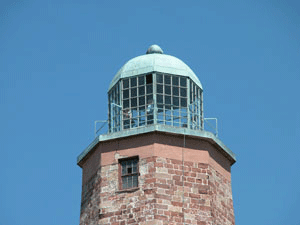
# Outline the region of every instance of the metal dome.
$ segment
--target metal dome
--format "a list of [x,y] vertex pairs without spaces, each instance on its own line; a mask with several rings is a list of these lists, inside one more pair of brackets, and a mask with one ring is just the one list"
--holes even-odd
[[200,81],[193,71],[181,60],[173,56],[162,54],[163,52],[160,47],[156,45],[153,45],[149,47],[146,55],[142,55],[134,58],[128,61],[117,73],[114,77],[109,87],[109,90],[121,79],[137,75],[149,73],[154,72],[159,72],[169,74],[185,76],[191,78],[202,90],[202,86]]

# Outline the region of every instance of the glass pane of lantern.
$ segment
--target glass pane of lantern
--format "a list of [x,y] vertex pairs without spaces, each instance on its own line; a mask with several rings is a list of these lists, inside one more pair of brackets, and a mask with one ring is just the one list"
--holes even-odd
[[164,103],[163,96],[164,95],[157,95],[157,101],[158,105],[160,102],[161,104]]
[[136,97],[137,95],[137,88],[132,88],[131,91],[131,97]]
[[182,87],[186,87],[187,85],[186,78],[185,77],[181,77],[180,80],[180,86]]
[[171,95],[171,86],[167,86],[166,84],[165,89],[165,94],[170,95]]
[[145,105],[145,96],[141,96],[143,97],[139,97],[139,106],[141,106]]
[[129,79],[124,79],[123,82],[123,87],[124,89],[129,88]]
[[139,86],[139,96],[144,95],[145,95],[145,86],[141,86],[140,88]]
[[137,78],[135,77],[131,78],[130,81],[131,85],[129,86],[133,87],[136,87],[137,85]]
[[187,102],[186,98],[182,98],[180,99],[181,101],[181,107],[187,107]]
[[169,84],[170,86],[171,82],[171,78],[170,75],[166,75],[164,76],[165,80],[165,84]]
[[123,108],[128,108],[129,106],[129,99],[127,100],[123,100]]
[[157,93],[163,93],[163,85],[158,84],[157,87]]
[[137,98],[132,98],[131,101],[131,107],[136,107],[137,105]]
[[183,97],[187,97],[187,93],[186,88],[180,88],[180,96]]
[[169,104],[170,106],[171,102],[171,96],[165,96],[165,104]]
[[153,90],[152,86],[153,88],[152,84],[148,85],[147,86],[147,94],[152,94]]
[[161,83],[162,85],[163,81],[163,75],[161,74],[157,74],[157,83]]
[[123,99],[125,99],[129,98],[129,89],[125,90],[123,92]]
[[175,96],[179,96],[179,88],[177,87],[173,87],[173,95]]
[[175,76],[173,77],[172,78],[172,83],[174,86],[178,86],[179,84],[179,77]]
[[175,106],[179,106],[179,97],[173,97],[173,105]]
[[139,76],[138,79],[139,86],[146,84],[145,83],[145,77],[143,76]]

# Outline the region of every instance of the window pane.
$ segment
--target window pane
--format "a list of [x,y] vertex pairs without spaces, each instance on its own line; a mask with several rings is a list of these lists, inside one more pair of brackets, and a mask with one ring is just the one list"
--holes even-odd
[[187,86],[186,78],[185,77],[181,77],[180,80],[180,86],[185,87]]
[[173,87],[173,95],[178,96],[179,96],[179,88],[177,87]]
[[171,96],[165,96],[165,104],[169,104],[170,106],[171,102]]
[[139,76],[138,79],[139,86],[146,84],[145,83],[145,77],[143,76]]
[[134,77],[130,79],[131,85],[129,86],[133,87],[136,87],[137,85],[137,79],[138,78]]
[[133,187],[138,187],[138,175],[134,175],[133,178]]
[[187,93],[186,88],[180,88],[180,96],[183,97],[187,97]]
[[176,86],[180,85],[179,84],[179,77],[175,76],[173,76],[172,79],[172,84]]
[[169,84],[170,86],[171,82],[171,78],[170,75],[166,75],[164,76],[165,80],[165,84]]
[[163,110],[163,105],[162,104],[158,104],[157,106],[158,108],[158,112],[162,112]]
[[182,98],[180,99],[181,101],[181,107],[187,107],[187,102],[186,98]]
[[173,105],[178,106],[179,106],[179,97],[173,97]]
[[133,165],[132,169],[132,173],[137,173],[137,165]]
[[161,74],[157,74],[157,83],[161,83],[162,85],[163,81],[163,75]]
[[145,86],[141,86],[140,88],[139,86],[139,96],[144,95],[145,95]]
[[158,105],[159,103],[163,104],[163,95],[159,95],[158,93],[157,97],[157,101]]
[[129,79],[124,79],[123,82],[123,88],[126,89],[124,88],[129,88]]
[[136,107],[137,105],[137,98],[132,98],[131,101],[131,107]]
[[139,106],[141,106],[145,105],[145,96],[141,96],[143,97],[139,97]]
[[151,94],[152,95],[147,95],[147,104],[153,104],[153,95]]
[[152,74],[148,74],[147,76],[146,74],[146,84],[152,84],[153,83],[152,78]]
[[123,99],[129,98],[129,89],[125,90],[123,92]]
[[127,188],[132,188],[132,184],[133,178],[132,176],[128,176],[127,179],[128,184]]
[[171,86],[167,86],[166,84],[165,89],[165,94],[171,95]]
[[171,110],[171,106],[168,105],[166,106],[165,107],[166,110]]
[[131,91],[131,98],[134,97],[138,96],[137,95],[137,88],[132,88]]
[[129,106],[129,99],[127,100],[123,100],[123,108],[128,108]]
[[122,175],[125,175],[126,173],[126,162],[122,162],[121,164],[122,170]]
[[157,87],[157,93],[163,93],[163,85],[158,84]]
[[152,94],[153,91],[152,84],[148,85],[147,86],[147,94]]
[[128,187],[127,177],[122,177],[122,189],[127,189]]

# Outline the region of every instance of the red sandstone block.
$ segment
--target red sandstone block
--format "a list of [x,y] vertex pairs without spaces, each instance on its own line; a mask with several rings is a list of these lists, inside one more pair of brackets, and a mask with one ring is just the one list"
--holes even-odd
[[183,173],[182,170],[175,170],[175,174],[178,175],[182,176]]
[[184,164],[185,166],[189,166],[192,167],[193,166],[193,162],[186,162],[185,160]]
[[171,196],[167,195],[159,194],[155,193],[155,198],[163,199],[167,200],[171,200]]
[[182,165],[182,161],[173,159],[171,159],[171,163],[173,164]]
[[174,175],[172,177],[173,180],[177,181],[181,181],[181,177],[182,176]]
[[175,181],[175,185],[179,186],[183,186],[183,182],[177,181]]
[[168,220],[168,217],[161,215],[154,215],[154,219],[156,219],[166,221]]
[[176,217],[183,217],[183,213],[175,212],[171,211],[171,216]]
[[198,168],[200,168],[207,169],[208,167],[208,165],[203,163],[198,163]]
[[200,197],[200,195],[198,194],[190,193],[187,195],[191,198],[194,198],[199,199]]
[[136,223],[136,220],[135,219],[131,219],[127,221],[127,224],[131,224]]
[[145,183],[149,184],[150,183],[155,183],[156,182],[156,178],[149,178],[151,179],[147,179],[146,178]]
[[187,181],[190,182],[194,183],[195,182],[195,178],[187,177]]
[[190,187],[194,186],[193,185],[192,183],[188,182],[184,182],[184,185]]
[[192,170],[191,168],[192,172],[199,173],[201,173],[201,169],[197,168],[192,168]]
[[147,164],[148,163],[152,162],[156,162],[156,158],[158,157],[150,157],[146,159]]
[[163,167],[163,163],[157,162],[155,162],[154,165],[154,167]]
[[167,163],[165,165],[166,168],[173,169],[175,167],[171,164]]
[[208,212],[211,211],[211,207],[205,206],[200,206],[200,210]]
[[156,171],[155,167],[152,167],[148,169],[149,173],[154,173]]
[[154,186],[160,188],[166,189],[170,189],[172,187],[168,184],[156,183],[155,182]]
[[171,174],[175,174],[175,170],[172,169],[168,169],[168,173]]
[[144,192],[144,194],[152,194],[153,193],[153,189],[145,189]]
[[207,223],[203,221],[197,221],[197,225],[207,225]]
[[171,204],[174,206],[182,207],[183,205],[183,203],[181,202],[172,201]]
[[195,172],[191,172],[190,175],[192,177],[196,177],[197,176]]

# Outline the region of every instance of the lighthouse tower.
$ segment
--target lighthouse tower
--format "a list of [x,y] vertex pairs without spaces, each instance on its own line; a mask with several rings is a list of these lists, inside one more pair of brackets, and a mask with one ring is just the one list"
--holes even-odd
[[235,225],[231,185],[231,167],[236,161],[234,153],[214,134],[204,129],[203,97],[203,88],[197,76],[186,64],[177,58],[163,53],[162,49],[156,45],[151,45],[145,54],[129,60],[118,72],[112,80],[108,90],[108,129],[107,133],[100,135],[78,156],[77,163],[82,169],[82,197],[81,204],[80,225],[110,224],[114,225],[137,224],[147,225],[188,224],[215,225]]

